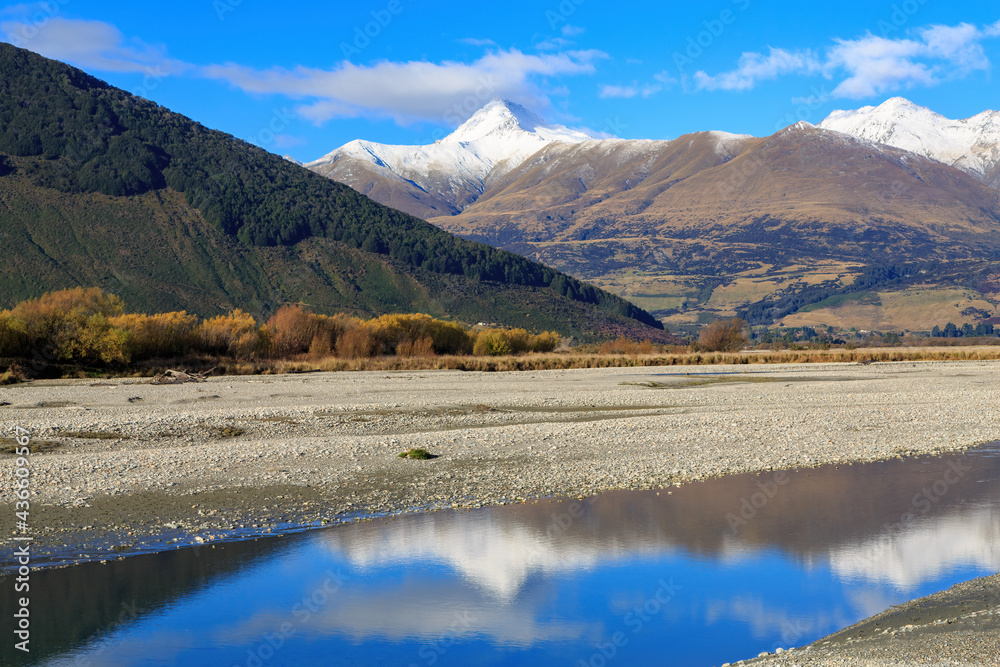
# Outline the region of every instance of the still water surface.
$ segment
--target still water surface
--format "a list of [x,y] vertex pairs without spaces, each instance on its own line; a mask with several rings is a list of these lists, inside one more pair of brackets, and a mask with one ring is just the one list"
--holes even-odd
[[33,573],[33,660],[38,664],[65,665],[592,665],[721,665],[781,647],[805,644],[896,604],[946,588],[956,582],[1000,571],[1000,446],[990,446],[962,455],[733,477],[657,492],[617,492],[582,501],[569,499],[463,512],[406,516],[254,541],[201,547]]

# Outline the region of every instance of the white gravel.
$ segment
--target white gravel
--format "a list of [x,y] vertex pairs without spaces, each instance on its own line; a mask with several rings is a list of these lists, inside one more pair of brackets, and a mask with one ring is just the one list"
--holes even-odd
[[[65,447],[31,457],[34,500],[50,504],[81,504],[94,497],[157,489],[171,493],[280,484],[319,486],[334,494],[347,486],[349,508],[372,504],[383,510],[392,505],[379,501],[380,489],[408,503],[453,500],[465,505],[558,493],[587,494],[614,488],[647,488],[723,474],[842,461],[859,461],[966,447],[1000,438],[1000,362],[908,362],[894,364],[769,366],[737,375],[701,375],[705,373],[743,373],[746,366],[701,368],[687,376],[672,369],[604,369],[509,373],[381,372],[214,378],[201,384],[156,386],[137,381],[52,381],[0,388],[0,412],[6,425],[30,428],[34,439],[59,440]],[[395,454],[410,447],[423,447],[441,456],[433,461],[401,461]],[[103,431],[125,436],[119,440],[93,440],[64,437],[70,431]],[[246,431],[235,437],[219,437],[226,426]],[[0,502],[13,502],[12,488],[0,489]],[[13,458],[0,458],[5,474],[12,474]],[[726,382],[684,386],[714,377]],[[635,384],[651,382],[673,385],[654,388]],[[405,493],[406,488],[425,487],[422,494]]]

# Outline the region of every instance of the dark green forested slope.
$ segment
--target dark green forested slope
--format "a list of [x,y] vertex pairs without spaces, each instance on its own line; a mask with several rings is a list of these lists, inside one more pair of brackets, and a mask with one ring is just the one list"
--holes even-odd
[[48,290],[75,285],[98,286],[121,295],[133,309],[183,308],[206,315],[236,306],[267,314],[282,302],[302,300],[324,310],[344,310],[365,314],[408,310],[578,333],[594,327],[611,334],[660,326],[650,315],[625,300],[509,252],[462,240],[420,220],[380,205],[351,190],[253,146],[105,84],[79,70],[6,44],[0,44],[0,234],[6,258],[0,270],[0,307]]

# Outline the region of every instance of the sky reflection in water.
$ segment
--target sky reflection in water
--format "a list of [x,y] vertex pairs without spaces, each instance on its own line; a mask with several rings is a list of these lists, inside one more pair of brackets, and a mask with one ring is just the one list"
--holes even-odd
[[33,574],[32,586],[76,591],[85,612],[53,593],[51,608],[33,607],[48,654],[43,663],[64,666],[89,658],[92,664],[287,665],[651,664],[708,665],[743,659],[774,648],[801,645],[899,603],[948,587],[951,583],[1000,571],[1000,460],[994,447],[970,455],[839,467],[715,480],[662,492],[618,492],[583,501],[549,502],[460,513],[435,513],[346,526],[269,540],[130,558],[106,565],[90,564]]

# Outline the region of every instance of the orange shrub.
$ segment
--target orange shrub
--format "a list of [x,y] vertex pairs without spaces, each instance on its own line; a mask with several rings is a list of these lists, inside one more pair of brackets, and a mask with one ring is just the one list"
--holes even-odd
[[84,362],[123,363],[129,362],[130,358],[126,348],[128,334],[125,330],[114,327],[103,313],[98,313],[90,316],[78,330],[74,336],[68,339],[60,349],[62,358]]
[[220,315],[203,321],[196,331],[196,336],[199,345],[203,350],[218,354],[227,354],[239,359],[248,359],[267,350],[270,339],[269,332],[258,326],[252,315],[237,309],[225,315]]
[[360,323],[355,327],[348,330],[341,335],[336,344],[336,353],[338,357],[346,359],[356,359],[369,358],[379,355],[379,344],[367,323]]
[[529,337],[529,347],[532,352],[541,353],[553,351],[558,347],[562,340],[561,336],[556,332],[545,332],[535,335]]
[[128,336],[125,346],[130,358],[134,360],[178,356],[192,352],[197,347],[198,341],[195,334],[198,324],[198,318],[184,311],[149,315],[145,314],[125,314],[110,318],[111,325],[127,332]]
[[495,328],[487,328],[474,333],[475,339],[473,347],[473,353],[479,356],[498,356],[524,353],[529,351],[534,352],[548,352],[554,350],[562,340],[557,332],[544,332],[540,334],[533,335],[520,328],[503,329]]
[[502,356],[512,354],[512,349],[510,343],[504,335],[502,330],[494,329],[489,329],[478,332],[473,348],[473,353],[477,356]]
[[85,288],[79,287],[45,294],[41,297],[19,303],[10,312],[11,316],[22,323],[29,347],[54,346],[58,359],[88,362],[126,362],[129,358],[124,344],[128,334],[110,324],[109,318],[121,314],[124,309],[122,301],[115,295],[107,294],[98,288]]
[[411,352],[415,343],[425,338],[430,338],[434,354],[460,354],[469,352],[472,346],[467,332],[458,324],[435,319],[425,314],[392,314],[369,320],[368,325],[380,348],[380,352],[387,354],[398,353],[399,344],[407,344],[407,353]]
[[697,345],[698,349],[708,351],[734,352],[742,349],[747,343],[746,322],[739,318],[717,320],[708,325],[701,330]]
[[308,350],[317,332],[318,316],[299,305],[284,305],[269,319],[267,326],[273,330],[273,339],[272,354],[277,357],[284,357],[302,353]]
[[28,332],[24,322],[12,315],[10,311],[1,311],[0,316],[0,357],[30,357],[30,348]]
[[121,314],[124,309],[122,302],[117,296],[106,294],[98,288],[85,289],[80,287],[43,294],[40,298],[25,301],[18,304],[10,311],[11,315],[23,322],[32,346],[51,343],[60,350],[69,345],[71,340],[77,337],[91,316],[99,314],[110,317]]
[[345,332],[358,326],[361,320],[342,314],[331,316],[316,314],[299,305],[287,305],[280,308],[269,320],[267,326],[272,335],[271,355],[275,357],[288,357],[308,352],[314,359],[326,356],[335,349],[337,341]]
[[406,358],[411,357],[428,357],[435,356],[435,352],[433,346],[433,341],[428,335],[415,341],[403,341],[398,344],[396,350],[397,356]]

